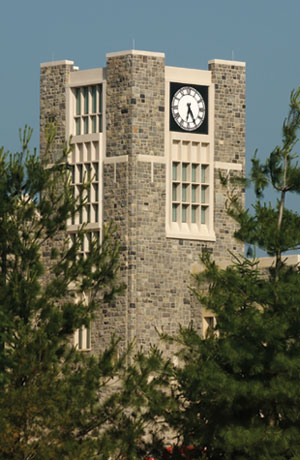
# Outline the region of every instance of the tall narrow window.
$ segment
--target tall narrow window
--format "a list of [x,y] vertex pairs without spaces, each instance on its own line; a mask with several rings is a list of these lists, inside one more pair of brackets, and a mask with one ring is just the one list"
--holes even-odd
[[89,119],[88,117],[84,117],[84,134],[88,134],[89,130]]
[[192,203],[196,203],[197,201],[197,196],[198,186],[196,185],[192,185]]
[[92,112],[95,113],[97,112],[97,90],[96,86],[93,86],[92,89]]
[[82,351],[89,351],[91,348],[91,333],[90,326],[86,327],[87,326],[82,326],[76,330],[74,336],[74,343],[75,347]]
[[81,90],[80,88],[76,88],[75,95],[76,93],[76,115],[81,115]]
[[95,178],[93,179],[96,181],[100,180],[99,179],[99,167],[98,163],[94,163],[93,165]]
[[98,223],[96,222],[98,222],[98,204],[94,204],[96,205],[93,205],[94,211],[94,222]]
[[191,219],[192,223],[197,223],[197,216],[198,206],[192,206],[191,211],[192,211],[191,215]]
[[97,202],[99,201],[99,189],[98,184],[94,184],[93,186],[94,194],[94,201]]
[[174,204],[172,206],[172,220],[173,222],[177,222],[178,209],[178,205]]
[[81,118],[77,118],[75,121],[76,125],[76,135],[80,135],[81,133]]
[[102,89],[102,85],[98,85],[98,89],[99,99],[99,108],[98,112],[102,113],[103,109],[102,110],[103,104],[103,98]]
[[205,186],[201,186],[201,202],[202,204],[206,203],[206,188]]
[[182,184],[182,201],[185,202],[187,201],[188,191],[188,184]]
[[84,87],[84,114],[88,114],[89,112],[89,89],[88,87]]
[[98,117],[94,116],[91,118],[92,122],[92,132],[95,133],[96,133],[97,129],[97,118]]
[[82,164],[78,164],[77,166],[78,170],[78,179],[79,183],[82,183],[83,181],[83,166]]
[[186,205],[182,205],[182,222],[185,223],[187,222],[187,220],[188,206]]
[[177,201],[178,188],[178,184],[173,183],[172,186],[172,199],[173,201]]
[[[203,337],[204,337],[208,336],[206,335],[213,332],[215,327],[216,327],[216,317],[211,314],[211,316],[210,316],[207,315],[203,317],[202,321],[202,331]],[[217,332],[216,335],[218,335]]]
[[188,165],[187,163],[183,163],[182,166],[182,181],[187,181],[187,175]]

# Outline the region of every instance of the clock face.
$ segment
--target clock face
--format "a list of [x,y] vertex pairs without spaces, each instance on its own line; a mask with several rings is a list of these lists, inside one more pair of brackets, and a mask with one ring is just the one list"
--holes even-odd
[[190,86],[184,86],[177,91],[174,95],[172,101],[171,108],[173,117],[176,123],[183,129],[187,131],[193,131],[197,129],[203,122],[205,117],[205,104],[203,98],[199,92],[194,88]]
[[171,83],[171,90],[170,99],[171,103],[170,108],[171,116],[170,125],[170,129],[174,131],[181,131],[201,133],[207,134],[208,124],[207,120],[208,110],[208,88],[197,85],[186,85]]

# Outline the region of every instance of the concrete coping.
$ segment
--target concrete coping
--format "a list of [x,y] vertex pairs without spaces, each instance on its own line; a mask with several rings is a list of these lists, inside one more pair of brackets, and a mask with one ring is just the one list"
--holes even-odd
[[[290,255],[282,255],[282,261],[288,265],[298,265],[300,262],[300,255],[298,254],[294,254]],[[264,268],[268,268],[275,264],[275,260],[276,261],[275,257],[262,257],[257,259],[258,261],[259,267]]]
[[235,66],[245,67],[246,65],[246,63],[241,61],[225,60],[218,59],[208,60],[208,64],[216,64],[220,65]]
[[127,55],[131,55],[138,56],[136,55],[148,56],[164,58],[165,57],[165,53],[157,52],[144,51],[138,50],[133,50],[128,50],[115,52],[109,53],[106,54],[106,58],[110,58],[120,56]]
[[43,67],[57,66],[62,65],[74,65],[74,61],[68,60],[59,60],[57,61],[53,61],[42,63],[40,65],[41,69]]

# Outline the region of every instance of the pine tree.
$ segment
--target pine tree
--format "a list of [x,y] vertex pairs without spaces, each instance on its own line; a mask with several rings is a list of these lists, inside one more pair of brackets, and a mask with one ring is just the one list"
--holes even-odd
[[[237,193],[231,194],[228,209],[229,213],[240,225],[235,237],[250,245],[260,247],[273,257],[273,262],[269,268],[261,269],[257,258],[233,257],[232,264],[225,269],[219,268],[210,257],[202,257],[203,271],[196,276],[197,285],[195,293],[201,305],[212,311],[216,318],[216,326],[208,331],[206,337],[201,338],[191,329],[182,331],[176,342],[180,345],[181,366],[173,368],[175,383],[173,397],[177,404],[177,409],[166,413],[166,418],[178,436],[178,445],[192,445],[200,449],[196,458],[219,459],[300,459],[300,268],[298,263],[291,264],[284,253],[300,248],[300,214],[286,208],[286,194],[291,193],[300,194],[300,171],[295,150],[298,129],[300,125],[300,89],[291,95],[289,114],[283,125],[282,146],[277,146],[264,163],[254,155],[249,182],[254,184],[257,200],[251,213],[241,207]],[[277,193],[278,199],[275,206],[263,202],[263,192],[270,185]]]
[[[92,240],[89,254],[84,257],[80,256],[81,241],[86,231],[82,226],[71,246],[66,230],[66,221],[84,205],[84,200],[76,203],[70,189],[66,150],[57,164],[44,168],[36,154],[31,154],[29,148],[31,130],[26,128],[22,137],[22,152],[14,154],[0,150],[0,431],[0,459],[100,459],[139,459],[148,447],[144,442],[145,426],[151,424],[147,410],[147,393],[151,394],[152,403],[161,400],[160,384],[164,383],[159,371],[161,364],[158,351],[153,349],[147,359],[140,353],[128,367],[128,351],[118,354],[118,342],[113,337],[110,347],[98,356],[82,353],[72,346],[72,338],[75,330],[83,325],[87,326],[100,305],[107,303],[123,289],[118,280],[118,244],[111,225],[104,233],[101,245]],[[79,294],[88,292],[88,301],[83,301]],[[49,132],[49,147],[54,137],[52,128]]]

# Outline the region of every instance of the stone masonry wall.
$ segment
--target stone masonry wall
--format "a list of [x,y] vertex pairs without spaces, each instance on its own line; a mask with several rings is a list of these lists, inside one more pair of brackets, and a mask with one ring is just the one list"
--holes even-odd
[[[40,156],[41,160],[45,165],[50,164],[59,159],[66,143],[66,85],[69,81],[69,77],[70,73],[73,69],[73,63],[70,61],[57,61],[57,62],[42,64],[40,71]],[[62,231],[55,236],[54,240],[46,242],[43,247],[43,255],[45,266],[49,268],[51,263],[51,250],[54,244],[58,248],[62,245],[65,239],[65,234]],[[46,128],[49,123],[53,123],[56,127],[57,132],[54,141],[48,150],[47,145]],[[49,276],[47,273],[45,276]]]
[[[215,223],[216,243],[214,251],[214,256],[219,263],[226,264],[230,256],[228,251],[243,253],[243,244],[237,241],[233,238],[233,234],[237,227],[235,223],[226,213],[226,201],[227,197],[226,192],[220,182],[219,173],[225,176],[229,174],[231,176],[245,174],[245,117],[246,103],[245,66],[241,63],[232,64],[231,61],[220,61],[216,60],[209,63],[209,69],[212,73],[212,80],[215,85],[215,147],[214,156],[215,162],[225,162],[231,164],[231,168],[236,168],[240,166],[241,170],[235,169],[215,169]],[[242,203],[244,203],[244,190],[239,190]]]
[[[73,71],[73,62],[69,61],[57,61],[57,63],[42,64],[40,72],[40,155],[43,161],[47,163],[52,163],[57,159],[57,155],[61,152],[66,142],[66,86],[69,82],[69,76],[71,71]],[[46,149],[47,141],[45,133],[46,126],[50,122],[54,122],[56,126],[57,130],[55,139],[51,149],[47,154],[46,159]]]
[[[156,156],[164,156],[164,61],[163,57],[135,54],[134,52],[127,55],[108,57],[106,73],[107,79],[106,110],[106,154],[110,159],[125,156],[115,163],[104,164],[103,214],[105,223],[112,219],[117,223],[121,244],[121,276],[127,287],[125,295],[117,299],[115,306],[108,307],[105,312],[103,338],[105,344],[109,339],[111,330],[115,327],[119,329],[122,342],[127,344],[135,338],[137,326],[136,299],[138,286],[137,271],[137,257],[140,229],[138,208],[140,203],[139,191],[142,178],[141,174],[138,170],[137,154]],[[147,162],[148,169],[151,164]]]
[[[128,285],[128,268],[129,264],[128,259],[131,249],[128,240],[128,195],[127,191],[128,187],[128,162],[124,161],[116,165],[103,163],[103,202],[107,204],[103,208],[103,215],[104,225],[112,221],[117,225],[117,236],[119,240],[121,252],[120,256],[121,268],[119,275],[120,281]],[[128,342],[127,324],[128,308],[128,287],[123,294],[117,297],[113,303],[104,307],[94,326],[98,339],[94,342],[93,349],[100,350],[110,342],[112,333],[121,339],[121,346],[126,346]]]
[[[108,58],[107,66],[107,155],[111,158],[126,155],[128,160],[105,165],[104,170],[104,216],[106,221],[112,218],[116,220],[119,227],[122,250],[122,277],[127,286],[126,294],[116,302],[116,306],[106,312],[105,325],[107,331],[112,330],[114,322],[120,330],[125,344],[135,338],[138,344],[147,347],[158,342],[157,329],[173,334],[178,330],[179,324],[186,326],[192,323],[201,332],[201,310],[190,290],[192,283],[191,272],[197,264],[202,251],[211,251],[217,262],[227,263],[231,260],[228,251],[242,253],[244,248],[231,236],[236,227],[225,211],[226,191],[220,185],[217,170],[215,174],[215,220],[216,242],[166,238],[165,222],[166,216],[166,164],[164,158],[164,109],[164,65],[162,57],[127,54]],[[244,165],[245,141],[244,67],[237,66],[233,70],[230,65],[213,64],[211,68],[216,85],[215,110],[216,129],[215,140],[216,150],[215,161]],[[137,157],[137,154],[149,155],[149,159]],[[157,161],[152,156],[159,157]]]
[[232,65],[230,61],[220,61],[216,60],[209,63],[209,69],[212,73],[212,79],[215,85],[215,161],[220,161],[224,162],[245,164],[245,118],[246,100],[245,71],[246,69],[244,65]]
[[137,54],[133,53],[107,58],[107,70],[106,129],[107,137],[106,152],[107,156],[132,155],[140,153],[150,155],[164,155],[163,143],[164,137],[164,58],[154,56]]

